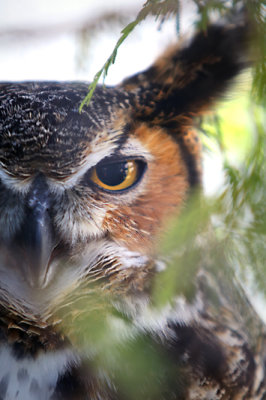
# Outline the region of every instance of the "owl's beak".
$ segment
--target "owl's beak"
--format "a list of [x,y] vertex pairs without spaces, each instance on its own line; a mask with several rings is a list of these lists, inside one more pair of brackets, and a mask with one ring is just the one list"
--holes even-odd
[[29,195],[27,201],[26,215],[19,234],[16,236],[15,241],[16,257],[22,258],[16,262],[21,268],[25,279],[32,288],[39,288],[45,286],[47,283],[47,279],[52,252],[56,246],[56,242],[51,219],[49,212],[49,191],[47,185],[42,177],[38,176],[34,181]]

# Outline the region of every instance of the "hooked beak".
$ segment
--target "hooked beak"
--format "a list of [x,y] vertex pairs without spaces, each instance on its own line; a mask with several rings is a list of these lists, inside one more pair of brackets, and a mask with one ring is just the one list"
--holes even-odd
[[23,225],[21,226],[20,231],[15,237],[12,244],[15,251],[14,257],[17,268],[21,270],[24,278],[32,288],[38,288],[46,286],[49,280],[49,267],[52,253],[57,244],[55,238],[53,227],[49,211],[50,205],[49,194],[49,189],[42,175],[38,175],[33,182],[27,201],[26,213]]

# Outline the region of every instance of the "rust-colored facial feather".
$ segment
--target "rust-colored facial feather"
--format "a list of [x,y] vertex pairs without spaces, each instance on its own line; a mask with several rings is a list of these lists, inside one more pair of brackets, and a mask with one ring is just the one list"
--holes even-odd
[[166,216],[179,210],[185,200],[189,188],[188,175],[188,171],[177,141],[167,134],[163,128],[151,128],[145,124],[141,124],[130,134],[139,139],[143,146],[150,154],[153,158],[148,163],[145,179],[145,185],[143,191],[133,204],[119,206],[107,212],[103,226],[114,240],[121,243],[131,250],[135,251],[146,252],[151,246],[154,239],[154,235],[158,230]]

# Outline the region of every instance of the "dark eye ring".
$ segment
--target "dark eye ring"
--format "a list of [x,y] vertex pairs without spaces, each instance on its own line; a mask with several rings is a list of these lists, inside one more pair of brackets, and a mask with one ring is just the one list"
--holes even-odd
[[133,187],[135,185],[140,181],[144,173],[146,168],[146,163],[142,160],[138,160],[131,159],[127,160],[116,160],[101,162],[92,169],[90,177],[91,181],[101,188],[107,191],[118,192],[126,190]]

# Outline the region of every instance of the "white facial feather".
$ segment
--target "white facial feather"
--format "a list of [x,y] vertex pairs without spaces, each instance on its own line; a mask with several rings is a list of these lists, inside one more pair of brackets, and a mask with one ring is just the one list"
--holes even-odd
[[[7,268],[5,258],[2,256],[0,260],[0,276],[2,297],[4,292],[9,293],[9,300],[12,293],[12,301],[19,310],[22,303],[35,314],[51,315],[49,310],[52,305],[56,305],[60,300],[63,301],[65,295],[69,293],[83,281],[88,278],[88,282],[93,281],[95,276],[100,272],[104,275],[104,268],[115,268],[119,269],[130,268],[138,268],[145,267],[149,258],[136,252],[132,252],[108,239],[104,239],[92,240],[84,246],[84,250],[73,256],[68,258],[56,259],[52,262],[48,271],[44,285],[40,288],[31,288],[25,284],[21,286],[21,276],[19,272]],[[60,274],[55,272],[60,271]]]
[[[20,359],[16,359],[9,346],[1,345],[0,350],[1,367],[0,370],[0,382],[2,383],[2,387],[1,395],[3,395],[5,399],[28,400],[49,400],[55,388],[59,376],[64,373],[69,366],[77,364],[79,361],[78,355],[69,349],[55,351],[52,353],[42,353],[35,358],[28,357]],[[6,389],[6,394],[3,393],[3,385]]]

